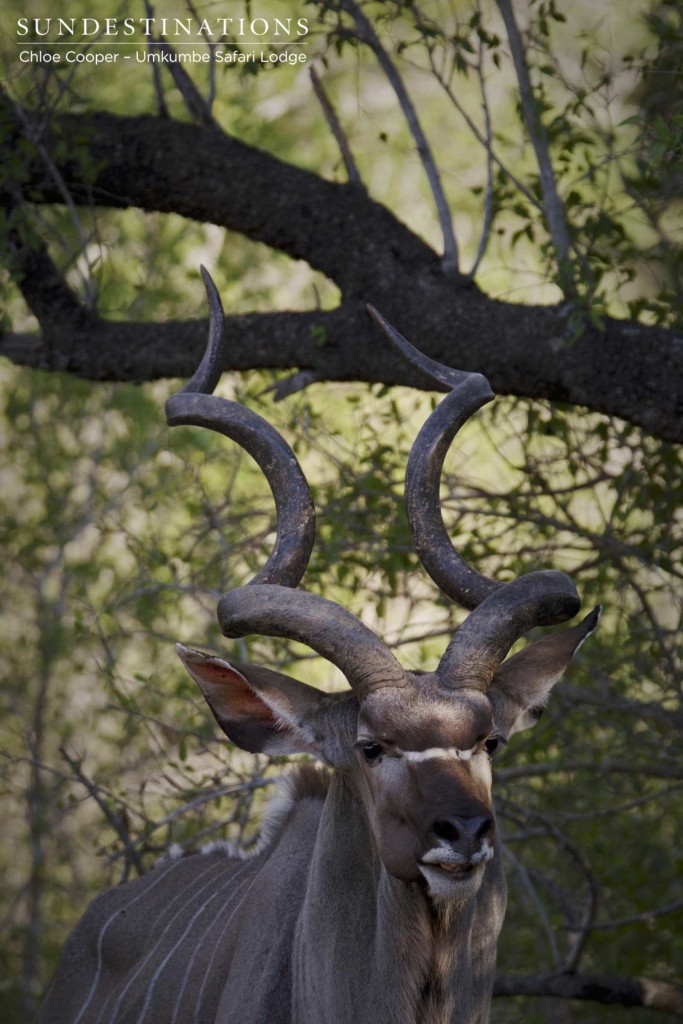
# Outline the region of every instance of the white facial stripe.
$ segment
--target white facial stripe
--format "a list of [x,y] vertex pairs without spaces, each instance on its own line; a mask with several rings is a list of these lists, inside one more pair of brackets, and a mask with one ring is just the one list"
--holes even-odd
[[480,752],[480,755],[475,756],[472,760],[470,770],[473,781],[480,783],[490,792],[492,784],[492,771],[490,758],[484,752]]
[[474,748],[466,750],[462,750],[452,747],[448,748],[438,747],[435,747],[420,751],[397,751],[401,756],[408,761],[413,762],[421,762],[437,758],[441,758],[461,760],[465,761],[470,759],[474,753]]

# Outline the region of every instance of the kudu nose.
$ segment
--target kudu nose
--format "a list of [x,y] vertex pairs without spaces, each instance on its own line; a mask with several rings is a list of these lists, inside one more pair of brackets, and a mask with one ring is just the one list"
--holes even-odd
[[448,843],[453,846],[465,847],[474,850],[479,847],[483,839],[490,835],[493,825],[493,819],[491,815],[479,815],[471,817],[462,817],[456,816],[436,821],[432,827],[432,831],[439,839]]

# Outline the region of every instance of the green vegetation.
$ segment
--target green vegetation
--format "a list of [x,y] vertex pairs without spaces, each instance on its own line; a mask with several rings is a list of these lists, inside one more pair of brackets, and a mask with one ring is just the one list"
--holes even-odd
[[[403,474],[410,446],[434,398],[382,376],[328,370],[341,345],[327,316],[346,301],[344,280],[301,258],[295,239],[271,240],[254,227],[211,218],[186,217],[178,198],[146,208],[91,195],[74,181],[101,182],[89,111],[165,115],[209,132],[208,118],[232,136],[328,180],[345,181],[349,173],[303,68],[211,65],[187,72],[203,104],[192,106],[186,80],[165,70],[18,65],[13,31],[24,5],[10,3],[2,17],[6,32],[0,177],[0,278],[5,298],[1,330],[0,524],[5,585],[0,589],[1,752],[3,808],[0,1018],[29,1022],[67,934],[93,893],[148,868],[172,841],[189,849],[209,835],[249,841],[278,765],[229,749],[174,655],[175,640],[248,657],[324,686],[344,685],[332,668],[300,646],[255,637],[237,644],[221,639],[214,615],[220,593],[253,577],[273,543],[273,512],[269,489],[247,456],[200,430],[165,428],[162,408],[178,364],[142,328],[206,315],[197,264],[209,265],[229,314],[317,311],[300,329],[303,376],[283,385],[283,363],[239,350],[243,322],[234,321],[238,372],[226,374],[218,390],[260,411],[286,435],[310,479],[319,514],[318,543],[303,585],[345,604],[392,642],[407,665],[431,668],[463,614],[435,591],[413,553],[402,505]],[[656,422],[649,407],[618,416],[622,366],[611,325],[620,319],[644,358],[654,351],[674,394],[680,349],[683,18],[673,2],[515,4],[532,93],[525,103],[500,2],[379,2],[363,5],[375,38],[352,3],[268,1],[259,13],[310,18],[309,62],[313,60],[369,195],[440,253],[448,236],[403,109],[378,60],[377,45],[398,70],[431,145],[457,240],[459,274],[444,275],[457,301],[527,305],[530,338],[546,305],[559,332],[548,341],[567,378],[545,389],[546,354],[538,347],[539,387],[520,386],[505,338],[500,341],[500,397],[468,425],[448,459],[443,492],[445,517],[458,550],[482,570],[501,579],[551,565],[572,572],[587,609],[602,602],[603,621],[534,731],[518,736],[495,765],[498,806],[508,845],[511,901],[500,950],[500,973],[539,977],[560,969],[622,978],[643,976],[681,985],[683,886],[680,839],[683,804],[681,636],[681,463],[674,417]],[[624,1007],[515,997],[496,1000],[493,1020],[500,1023],[621,1022]],[[130,370],[122,347],[118,382],[90,383],[87,357],[70,351],[68,337],[92,334],[91,355],[108,343],[101,324],[138,327],[146,371]],[[17,132],[16,110],[42,112],[55,136]],[[460,324],[451,318],[433,355],[457,363]],[[591,408],[561,402],[583,376],[599,383]],[[84,118],[82,149],[60,139],[66,114]],[[426,320],[434,314],[416,272],[415,300]],[[91,16],[88,0],[69,0],[69,17]],[[634,1022],[664,1020],[655,1010],[635,1009]],[[67,318],[68,295],[77,297],[78,316]],[[383,342],[369,334],[368,363]],[[278,384],[287,399],[275,404],[268,389]],[[428,351],[429,333],[410,339]],[[463,345],[476,348],[463,321]]]

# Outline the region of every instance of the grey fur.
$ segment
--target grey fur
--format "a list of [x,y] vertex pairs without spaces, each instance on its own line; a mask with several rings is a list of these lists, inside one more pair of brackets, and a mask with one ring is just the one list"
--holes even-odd
[[[525,701],[546,693],[583,638],[589,624],[570,638],[529,646],[529,662],[541,682],[525,678],[524,651],[493,682],[490,699],[476,690],[445,690],[435,676],[406,674],[406,686],[374,690],[361,705],[352,693],[327,695],[275,673],[239,671],[223,661],[183,649],[183,659],[200,685],[209,687],[213,712],[229,734],[234,720],[244,729],[246,685],[256,724],[248,742],[268,746],[275,730],[279,751],[308,750],[327,763],[330,768],[298,767],[279,795],[254,856],[230,855],[229,848],[161,861],[148,875],[98,896],[70,937],[36,1024],[443,1024],[484,1024],[488,1020],[498,936],[504,916],[506,895],[483,740],[496,732],[495,707],[502,707],[501,732],[527,727]],[[396,750],[476,749],[469,759],[431,757],[417,763],[392,752],[390,733],[396,737]],[[380,765],[367,764],[361,751],[370,729],[387,745]],[[457,824],[452,837],[441,835],[444,825]]]
[[393,880],[372,852],[371,828],[352,780],[339,773],[333,776],[326,801],[304,771],[296,776],[293,801],[267,848],[251,859],[232,859],[217,851],[164,862],[143,878],[98,896],[67,943],[58,974],[38,1019],[38,1024],[193,1024],[346,1024],[465,1024],[486,1021],[495,964],[495,944],[504,913],[505,889],[498,856],[488,865],[477,896],[436,909],[422,886]]
[[308,753],[327,764],[331,774],[299,768],[269,817],[254,855],[246,857],[225,844],[190,857],[171,856],[146,876],[96,898],[71,936],[36,1024],[484,1024],[488,1020],[497,942],[505,911],[505,887],[493,810],[488,752],[492,740],[534,725],[538,711],[579,645],[597,624],[597,611],[576,628],[544,639],[500,664],[516,639],[531,628],[567,620],[578,611],[579,599],[569,578],[558,572],[531,573],[503,586],[468,566],[452,547],[439,512],[439,481],[445,453],[461,424],[492,395],[486,379],[453,371],[426,360],[374,311],[375,318],[406,357],[452,389],[421,430],[410,458],[406,488],[409,520],[420,559],[443,591],[474,611],[457,632],[434,674],[407,673],[382,641],[343,607],[297,588],[310,554],[314,531],[313,500],[291,449],[261,417],[210,394],[218,378],[224,339],[221,299],[205,273],[210,307],[210,342],[205,360],[189,385],[167,403],[168,422],[206,426],[238,441],[259,462],[270,482],[278,512],[277,542],[268,563],[251,584],[222,596],[218,619],[227,637],[256,632],[304,642],[343,670],[354,692],[328,695],[271,670],[240,666],[178,646],[178,653],[228,737],[245,750],[273,754]]

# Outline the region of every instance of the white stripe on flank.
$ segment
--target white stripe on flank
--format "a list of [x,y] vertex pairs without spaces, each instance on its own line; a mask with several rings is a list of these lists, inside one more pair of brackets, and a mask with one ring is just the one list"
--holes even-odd
[[[129,975],[127,982],[119,992],[108,1019],[108,1024],[114,1024],[119,1017],[119,1011],[126,995],[131,989],[139,976],[154,958],[157,949],[169,931],[188,906],[200,898],[205,891],[215,888],[216,881],[213,876],[223,874],[223,864],[210,864],[191,878],[171,899],[167,901],[156,922],[160,926],[163,919],[168,918],[164,928],[157,933],[156,940]],[[103,1013],[107,1012],[107,999],[98,1017],[98,1021],[102,1019]],[[207,880],[202,882],[204,876],[209,876]],[[179,903],[178,909],[173,908]]]
[[[241,893],[249,879],[245,878],[235,890],[228,893],[222,905],[218,907],[211,920],[207,922],[203,935],[194,944],[194,949],[185,970],[181,986],[175,998],[174,1013],[170,1024],[176,1024],[187,984],[193,971],[196,959],[201,955],[201,947],[212,929],[223,915],[226,909],[234,899]],[[258,870],[248,886],[244,894],[228,919],[228,924],[248,894],[258,877]],[[218,940],[214,943],[213,954],[210,961],[212,964],[217,952],[222,952],[221,941],[227,928],[226,924],[221,931]],[[195,1003],[195,1016],[197,1015],[206,983],[207,978],[205,975],[199,996]],[[243,870],[239,870],[233,877],[243,874]],[[184,1020],[189,1020],[185,1015]]]
[[[152,1003],[154,992],[165,968],[173,956],[183,943],[192,929],[195,923],[206,911],[210,903],[219,898],[227,887],[232,888],[236,879],[246,871],[251,865],[247,863],[238,870],[232,874],[224,884],[207,898],[200,903],[198,908],[191,917],[183,931],[172,947],[157,967],[148,985],[144,1002],[135,1024],[142,1024]],[[238,894],[242,886],[236,891],[231,891],[228,895],[228,901]],[[115,1024],[115,1016],[110,1020],[110,1024]]]
[[[103,944],[105,936],[109,928],[123,910],[128,911],[131,906],[146,897],[153,888],[164,880],[167,872],[159,868],[159,876],[152,879],[152,884],[144,888],[122,908],[118,906],[100,929],[97,942],[97,964],[91,988],[75,1019],[73,1024],[79,1024],[90,1004],[98,987],[104,964],[103,951]],[[170,871],[173,864],[169,864]]]
[[432,759],[439,758],[455,759],[464,761],[470,759],[474,753],[474,748],[466,750],[461,750],[457,748],[434,747],[419,751],[401,751],[401,756],[411,762],[420,762]]
[[[260,872],[257,871],[242,897],[236,905],[223,926],[215,943],[213,952],[207,966],[202,984],[196,1000],[194,1017],[193,1020],[195,1024],[201,1020],[201,1008],[206,988],[212,973],[212,966],[218,954],[219,956],[222,948],[222,940],[239,908],[246,899],[254,885],[259,879]],[[227,901],[222,910],[226,908],[229,901]],[[240,888],[244,888],[244,882]]]

